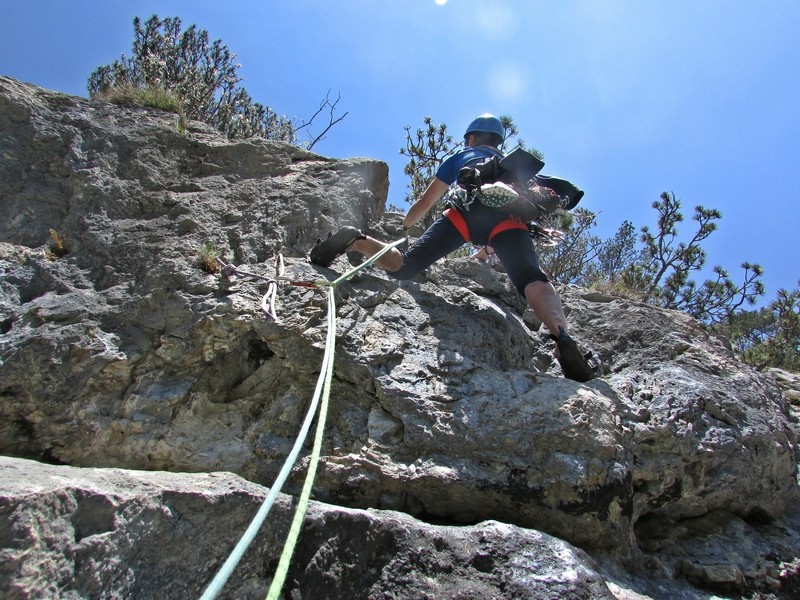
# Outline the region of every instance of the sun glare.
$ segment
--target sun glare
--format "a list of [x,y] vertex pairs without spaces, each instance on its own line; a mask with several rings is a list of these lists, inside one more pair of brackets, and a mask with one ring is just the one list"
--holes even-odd
[[442,6],[446,4],[447,2],[447,0],[435,0],[435,4]]

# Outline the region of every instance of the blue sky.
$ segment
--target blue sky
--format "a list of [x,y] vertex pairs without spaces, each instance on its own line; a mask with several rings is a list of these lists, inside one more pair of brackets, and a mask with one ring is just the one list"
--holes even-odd
[[446,123],[456,137],[473,117],[486,112],[512,115],[526,143],[545,154],[545,173],[570,179],[587,192],[581,205],[599,214],[597,234],[609,238],[626,218],[638,226],[656,224],[652,203],[665,190],[680,198],[687,221],[680,230],[685,239],[693,232],[690,217],[696,204],[723,211],[718,230],[705,242],[709,265],[723,265],[738,281],[743,260],[762,264],[769,302],[780,288],[794,289],[800,276],[796,238],[800,224],[796,178],[800,142],[800,3],[795,0],[752,2],[705,0],[536,1],[532,0],[411,0],[168,1],[5,0],[0,23],[0,74],[62,92],[84,96],[89,73],[131,51],[134,17],[173,16],[204,29],[238,55],[244,86],[255,100],[288,117],[308,118],[329,90],[347,116],[314,150],[330,157],[372,157],[390,165],[390,202],[401,205],[407,183],[399,150],[404,144],[404,126],[420,126],[425,115]]

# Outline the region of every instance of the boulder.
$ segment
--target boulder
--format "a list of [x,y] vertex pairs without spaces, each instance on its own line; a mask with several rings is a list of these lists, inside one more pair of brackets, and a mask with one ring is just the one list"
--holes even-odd
[[[245,530],[268,490],[230,473],[185,474],[50,466],[23,459],[0,457],[0,514],[4,515],[1,533],[0,591],[4,598],[198,598],[237,541],[229,533]],[[555,537],[495,521],[464,527],[426,524],[398,511],[360,510],[311,502],[283,590],[284,597],[338,600],[342,598],[519,598],[566,597],[589,600],[614,598],[591,559],[582,551]],[[294,512],[290,496],[280,495],[271,511],[267,523],[254,539],[219,598],[265,598]]]

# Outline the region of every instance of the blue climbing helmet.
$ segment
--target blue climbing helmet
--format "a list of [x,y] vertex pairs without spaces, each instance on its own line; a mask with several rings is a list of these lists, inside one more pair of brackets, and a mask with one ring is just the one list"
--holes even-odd
[[505,130],[500,119],[493,115],[488,113],[486,113],[478,117],[471,122],[464,133],[464,140],[472,133],[481,132],[498,134],[501,138],[505,138]]

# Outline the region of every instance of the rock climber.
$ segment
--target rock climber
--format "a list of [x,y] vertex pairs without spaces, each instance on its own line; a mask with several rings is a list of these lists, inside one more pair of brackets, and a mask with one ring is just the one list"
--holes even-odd
[[[566,377],[583,383],[597,375],[569,333],[561,301],[553,285],[541,269],[528,225],[497,208],[491,208],[475,202],[465,211],[451,205],[407,250],[393,248],[374,263],[396,279],[411,279],[431,265],[468,242],[478,246],[491,246],[513,284],[548,330],[556,345],[556,356]],[[499,118],[485,113],[473,120],[464,132],[464,147],[443,161],[429,186],[410,208],[402,223],[407,231],[426,215],[457,180],[462,167],[503,154],[499,149],[504,140],[505,130]],[[346,252],[357,252],[370,257],[384,248],[385,244],[364,234],[357,228],[346,226],[313,247],[310,253],[310,262],[327,268],[337,257]]]

